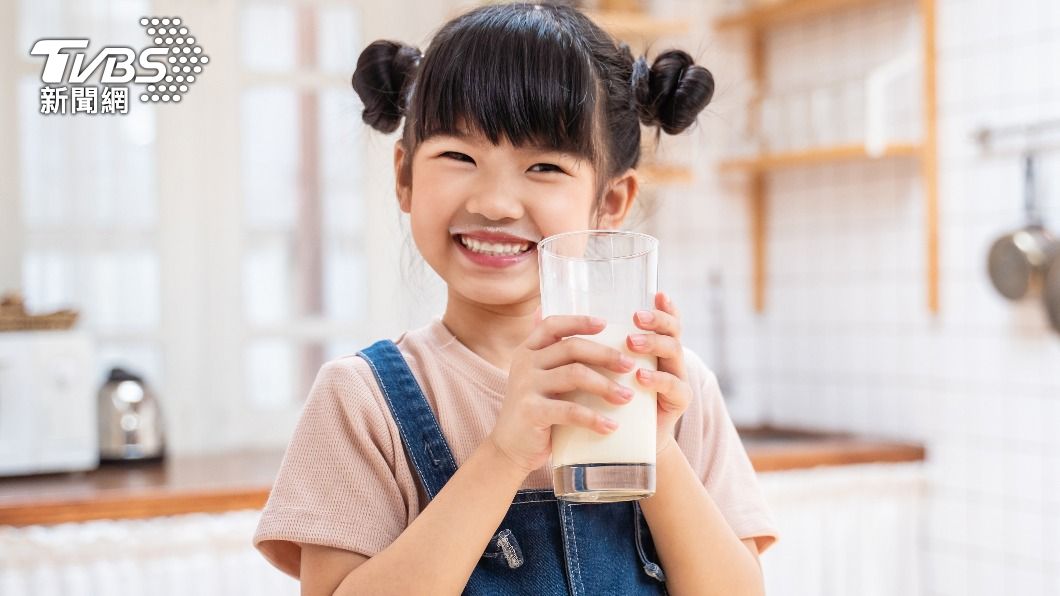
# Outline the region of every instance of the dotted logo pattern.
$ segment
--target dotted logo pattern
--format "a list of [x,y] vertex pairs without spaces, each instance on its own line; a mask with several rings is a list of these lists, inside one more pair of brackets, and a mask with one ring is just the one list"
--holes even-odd
[[189,29],[183,25],[180,18],[143,17],[139,22],[145,29],[148,36],[152,38],[154,47],[166,48],[168,52],[166,60],[168,65],[167,72],[163,80],[146,86],[146,90],[139,97],[142,102],[180,102],[184,94],[188,92],[190,84],[194,83],[204,67],[209,61],[209,57],[203,54],[202,47],[196,44],[196,38],[190,35]]

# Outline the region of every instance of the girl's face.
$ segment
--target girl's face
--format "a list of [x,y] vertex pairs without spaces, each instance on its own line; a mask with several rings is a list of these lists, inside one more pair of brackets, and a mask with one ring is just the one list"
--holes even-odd
[[505,140],[496,146],[479,133],[458,136],[438,135],[423,141],[412,156],[411,181],[403,181],[400,171],[405,152],[399,140],[394,154],[399,206],[410,216],[413,239],[427,263],[447,282],[450,292],[483,306],[517,305],[538,300],[539,286],[536,243],[548,235],[591,228],[616,228],[621,224],[635,196],[638,184],[633,169],[609,182],[596,213],[596,172],[591,163],[583,158],[548,149],[512,145]]

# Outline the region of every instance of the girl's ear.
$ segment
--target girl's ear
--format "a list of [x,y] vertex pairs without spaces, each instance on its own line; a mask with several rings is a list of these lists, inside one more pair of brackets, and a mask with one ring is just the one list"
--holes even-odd
[[603,229],[618,229],[628,214],[639,191],[639,181],[635,170],[631,168],[618,177],[612,180],[606,189],[597,214],[598,228]]
[[406,155],[406,151],[401,140],[398,140],[395,144],[394,155],[395,187],[396,194],[399,204],[399,208],[406,214],[410,213],[411,207],[411,182],[409,173],[404,166]]

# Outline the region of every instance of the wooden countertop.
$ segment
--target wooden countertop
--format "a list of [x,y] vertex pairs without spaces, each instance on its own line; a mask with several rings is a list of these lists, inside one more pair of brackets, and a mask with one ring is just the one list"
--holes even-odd
[[[172,457],[162,463],[108,464],[89,472],[0,478],[0,525],[20,526],[84,521],[98,519],[128,519],[201,512],[210,513],[263,507],[282,458],[281,450],[192,456]],[[760,472],[807,468],[822,465],[842,465],[879,462],[907,462],[924,460],[925,451],[920,445],[845,435],[761,427],[740,429],[740,433],[755,469]]]
[[758,473],[809,468],[820,466],[848,465],[870,463],[893,463],[921,461],[925,459],[925,448],[919,444],[840,433],[825,433],[795,429],[784,429],[767,427],[741,428],[738,431],[754,467]]

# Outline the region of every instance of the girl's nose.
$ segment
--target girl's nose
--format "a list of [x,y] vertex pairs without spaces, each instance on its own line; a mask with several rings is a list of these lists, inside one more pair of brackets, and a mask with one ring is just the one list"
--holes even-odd
[[503,185],[491,185],[478,191],[467,201],[465,206],[468,212],[481,215],[491,220],[520,219],[524,214],[524,205],[517,195],[510,187],[506,189]]

